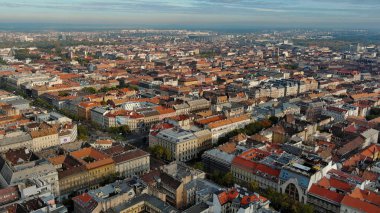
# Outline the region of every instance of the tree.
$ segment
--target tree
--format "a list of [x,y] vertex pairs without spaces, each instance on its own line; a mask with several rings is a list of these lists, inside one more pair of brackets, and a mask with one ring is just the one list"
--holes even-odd
[[89,94],[94,94],[98,91],[94,88],[92,87],[86,87],[82,89],[82,92]]
[[119,83],[119,85],[117,87],[118,89],[122,89],[127,88],[127,83],[126,85],[125,80],[123,77],[122,79],[118,79]]
[[105,93],[109,91],[111,89],[108,87],[102,87],[101,90],[100,88],[98,92],[103,93]]
[[202,162],[198,162],[194,164],[194,168],[200,170],[204,170],[204,164]]
[[309,213],[314,212],[313,207],[309,205],[305,205],[294,200],[287,195],[286,194],[282,194],[271,188],[270,188],[263,191],[263,196],[267,198],[271,201],[271,207],[278,211],[283,212],[305,213]]
[[155,145],[152,149],[151,147],[151,151],[154,157],[155,156],[157,158],[161,159],[163,157],[164,151],[163,147],[159,145]]
[[270,120],[273,125],[274,125],[278,123],[279,120],[276,116],[272,116],[269,118],[269,122]]
[[370,112],[369,113],[366,117],[367,120],[370,120],[380,117],[380,108],[371,108]]
[[232,186],[233,184],[233,176],[231,172],[226,173],[223,177],[223,181],[224,185],[228,186]]
[[171,161],[172,155],[169,149],[165,148],[163,148],[163,157],[164,159],[169,161],[170,159]]
[[214,170],[210,176],[210,180],[211,179],[218,184],[221,185],[229,187],[233,185],[234,181],[233,180],[233,176],[231,172],[229,172],[224,174],[222,173],[218,170]]
[[214,170],[210,176],[211,179],[215,182],[219,184],[221,184],[221,174],[219,170]]
[[118,137],[116,138],[122,139],[122,136],[121,138],[119,137],[120,135],[127,136],[130,132],[129,126],[127,125],[122,125],[124,126],[115,127],[111,127],[107,129],[107,133],[108,132],[115,135],[116,136]]
[[304,205],[306,204],[302,205],[301,206],[301,211],[298,212],[305,213],[313,213],[314,211],[314,210],[313,206],[312,206],[308,204]]
[[125,136],[130,133],[130,129],[128,125],[122,125],[124,126],[120,126],[119,129],[120,133],[121,133]]
[[58,96],[62,97],[66,97],[70,95],[70,93],[66,91],[59,91],[58,94]]
[[296,70],[299,66],[298,64],[288,64],[286,65],[285,66],[286,69]]
[[78,133],[78,139],[81,140],[86,141],[88,138],[89,134],[88,129],[87,127],[82,125],[78,125],[77,129]]
[[[244,128],[240,129],[236,129],[228,133],[224,136],[219,138],[217,144],[219,145],[228,142],[230,139],[231,138],[241,133],[248,135],[252,135],[257,133],[266,128],[268,128],[272,126],[272,124],[271,120],[267,119],[265,120],[264,120],[253,122],[249,124]],[[271,118],[274,120],[275,120],[275,118]]]
[[128,85],[127,87],[136,91],[140,91],[139,90],[138,86],[134,85]]
[[250,190],[254,192],[256,192],[260,190],[260,188],[258,182],[254,180],[255,181],[250,182],[249,187]]
[[82,58],[78,58],[77,60],[79,64],[81,64],[83,66],[87,66],[89,62],[89,60],[87,59]]
[[167,160],[171,160],[172,158],[172,154],[169,149],[168,149],[164,147],[159,145],[156,145],[154,146],[150,148],[149,147],[150,151],[154,157],[161,159]]
[[119,132],[119,128],[117,127],[109,127],[107,130],[107,132],[114,134],[117,134]]
[[122,177],[119,172],[115,172],[117,173],[113,173],[107,176],[102,180],[104,181],[101,181],[100,185],[104,185],[108,184],[113,183],[117,180],[121,180],[122,178]]
[[41,98],[37,98],[31,103],[34,107],[35,106],[43,108],[50,110],[54,109],[53,108],[53,106],[45,100]]
[[0,65],[6,65],[7,64],[5,60],[2,59],[4,58],[0,58]]
[[40,55],[36,54],[31,54],[28,49],[20,49],[15,51],[15,58],[19,60],[24,60],[28,58],[32,60],[36,60],[40,59]]

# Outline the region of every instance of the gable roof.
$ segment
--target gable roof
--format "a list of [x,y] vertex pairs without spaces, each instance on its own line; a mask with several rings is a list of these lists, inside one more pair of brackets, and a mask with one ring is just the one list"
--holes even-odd
[[344,197],[344,195],[338,193],[325,188],[316,184],[313,184],[309,190],[308,194],[310,194],[319,198],[331,201],[335,203],[336,204],[340,204]]
[[365,201],[359,200],[361,199],[354,198],[348,195],[345,195],[343,199],[341,203],[342,203],[342,205],[348,206],[348,207],[356,209],[360,211],[369,213],[380,212],[380,207],[377,206],[372,204]]

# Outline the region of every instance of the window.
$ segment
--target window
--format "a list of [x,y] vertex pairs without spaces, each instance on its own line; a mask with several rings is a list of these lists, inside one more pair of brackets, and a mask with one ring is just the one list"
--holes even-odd
[[287,194],[292,198],[298,201],[299,199],[299,195],[298,191],[296,187],[293,183],[291,183],[286,187],[285,192],[285,194]]

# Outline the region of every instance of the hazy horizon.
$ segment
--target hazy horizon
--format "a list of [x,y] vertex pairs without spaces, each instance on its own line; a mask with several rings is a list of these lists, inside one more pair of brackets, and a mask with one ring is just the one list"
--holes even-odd
[[124,0],[111,0],[107,1],[91,0],[68,0],[60,2],[52,0],[33,0],[33,2],[22,0],[0,0],[0,30],[8,25],[34,25],[60,28],[63,25],[117,28],[130,27],[181,28],[226,28],[237,29],[260,28],[333,28],[337,27],[347,29],[380,29],[380,0],[341,0],[337,1],[327,0],[211,0],[142,0],[138,1]]

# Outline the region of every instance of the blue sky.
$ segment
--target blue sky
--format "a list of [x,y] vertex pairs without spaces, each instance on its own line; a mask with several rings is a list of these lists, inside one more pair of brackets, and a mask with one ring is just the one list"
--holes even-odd
[[377,28],[380,24],[380,0],[135,0],[61,0],[0,0],[0,23],[56,23],[112,25],[145,25],[208,26],[239,26],[243,27],[260,26],[285,26],[332,27],[336,26],[358,28],[358,27]]

